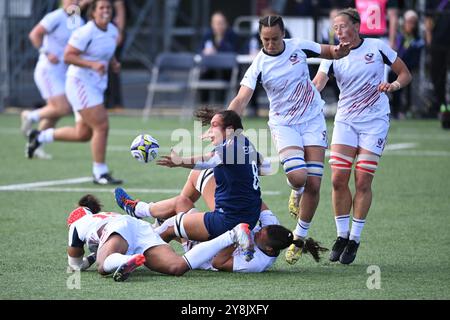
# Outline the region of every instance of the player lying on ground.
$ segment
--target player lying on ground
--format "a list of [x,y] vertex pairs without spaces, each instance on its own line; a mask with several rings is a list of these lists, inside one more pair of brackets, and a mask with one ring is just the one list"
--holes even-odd
[[[241,249],[230,246],[220,251],[214,258],[201,266],[200,269],[217,269],[221,271],[240,272],[263,272],[272,266],[278,256],[280,251],[293,243],[292,232],[282,227],[272,225],[279,225],[279,221],[263,201],[259,221],[259,225],[254,228],[252,232],[252,236],[255,244],[253,258],[250,262],[245,261],[245,254]],[[177,203],[184,202],[186,197],[192,203],[196,203],[202,196],[210,211],[214,211],[214,192],[216,185],[213,169],[208,169],[204,170],[192,170],[189,175],[184,187],[179,196],[157,202],[146,203],[137,199],[133,200],[122,188],[116,188],[116,201],[127,213],[137,218],[152,217],[159,219],[166,219],[176,215],[177,211]],[[304,253],[310,252],[317,262],[320,258],[320,251],[326,250],[318,245],[314,240],[310,238],[304,244],[298,243],[296,244],[304,249]],[[191,249],[195,241],[184,241],[183,246],[185,250]],[[154,229],[158,233],[164,231],[165,226]]]
[[[78,206],[69,216],[67,222],[69,227],[68,264],[73,270],[87,270],[96,260],[98,272],[103,275],[112,273],[115,281],[125,281],[135,269],[143,264],[151,270],[166,274],[180,276],[192,269],[198,268],[206,262],[212,259],[220,250],[236,243],[244,250],[248,250],[252,242],[247,224],[238,224],[232,230],[227,231],[213,239],[199,244],[182,256],[177,255],[170,245],[163,241],[159,235],[155,232],[149,223],[132,217],[112,212],[100,212],[101,204],[93,195],[84,195],[79,201]],[[84,258],[84,244],[87,244],[92,254]]]

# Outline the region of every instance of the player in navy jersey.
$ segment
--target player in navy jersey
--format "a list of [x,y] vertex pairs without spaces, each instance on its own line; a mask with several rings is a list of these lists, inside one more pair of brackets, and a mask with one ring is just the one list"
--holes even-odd
[[[182,167],[201,170],[213,167],[216,180],[215,199],[215,208],[213,212],[193,212],[194,203],[186,198],[181,211],[174,219],[170,219],[165,222],[168,230],[160,235],[166,242],[176,237],[192,240],[203,241],[214,238],[241,223],[247,223],[252,229],[258,221],[262,203],[259,183],[258,166],[262,159],[248,139],[241,133],[243,128],[241,119],[234,111],[226,110],[217,112],[207,108],[197,111],[196,116],[201,120],[203,124],[210,123],[210,127],[205,136],[210,139],[215,148],[213,152],[209,154],[187,158],[182,158],[173,150],[170,156],[163,156],[156,164],[169,167]],[[119,199],[119,204],[123,209],[128,199],[125,195],[123,199]]]
[[[332,199],[338,236],[330,255],[330,261],[339,261],[344,264],[349,264],[354,261],[359,246],[361,233],[372,201],[372,181],[385,145],[389,128],[389,101],[386,93],[395,91],[409,84],[411,80],[411,74],[404,63],[390,47],[381,40],[369,38],[362,39],[359,34],[361,21],[358,13],[355,9],[349,8],[338,13],[334,20],[333,28],[341,41],[349,41],[352,45],[352,49],[349,55],[340,60],[322,61],[317,74],[313,81],[318,90],[322,90],[326,83],[330,73],[335,76],[340,92],[337,111],[335,118],[329,163],[332,171]],[[384,64],[389,65],[398,78],[390,84],[384,81]],[[356,158],[355,175],[355,192],[353,197],[348,184],[355,158]],[[353,208],[353,215],[351,231],[349,232],[350,213]]]
[[[323,110],[324,102],[310,79],[307,58],[314,57],[329,59],[339,59],[348,54],[350,50],[349,43],[342,42],[338,45],[326,45],[296,38],[290,39],[284,39],[285,31],[283,20],[280,16],[270,15],[259,20],[259,32],[263,47],[255,58],[242,79],[240,89],[237,95],[230,104],[228,108],[242,114],[254,93],[256,82],[260,81],[268,96],[270,103],[269,120],[268,124],[282,165],[286,175],[288,184],[292,190],[289,202],[289,212],[299,220],[294,231],[295,239],[305,239],[312,220],[319,202],[325,150],[327,146],[327,131]],[[286,253],[286,261],[293,264],[299,259],[301,252],[300,248],[292,245]]]

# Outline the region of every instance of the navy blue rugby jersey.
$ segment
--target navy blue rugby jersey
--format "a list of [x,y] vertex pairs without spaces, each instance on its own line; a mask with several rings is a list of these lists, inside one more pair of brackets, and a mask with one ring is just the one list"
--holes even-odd
[[221,159],[221,163],[214,168],[214,176],[216,181],[215,200],[216,210],[231,214],[240,214],[247,215],[260,214],[261,202],[261,198],[260,183],[258,173],[258,166],[261,160],[260,156],[256,149],[246,136],[239,134],[229,139],[225,140],[222,144],[216,147],[214,151]]

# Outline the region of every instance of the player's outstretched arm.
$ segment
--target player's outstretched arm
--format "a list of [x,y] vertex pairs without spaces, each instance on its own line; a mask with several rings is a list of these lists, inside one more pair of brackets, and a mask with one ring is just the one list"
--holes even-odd
[[337,45],[329,45],[321,44],[321,53],[318,57],[330,60],[336,59],[335,60],[342,58],[346,56],[350,53],[351,46],[349,42],[343,43],[342,42]]
[[78,270],[83,271],[88,269],[91,265],[95,263],[96,259],[96,254],[92,252],[89,256],[85,257],[84,256],[84,249],[79,247],[68,247],[67,251],[68,255],[68,261],[69,267],[70,267],[74,270]]
[[161,156],[157,163],[159,165],[169,167],[171,168],[176,167],[182,167],[190,169],[196,169],[200,170],[215,167],[217,164],[215,158],[215,153],[209,153],[204,155],[189,157],[181,157],[176,151],[172,150],[170,156]]

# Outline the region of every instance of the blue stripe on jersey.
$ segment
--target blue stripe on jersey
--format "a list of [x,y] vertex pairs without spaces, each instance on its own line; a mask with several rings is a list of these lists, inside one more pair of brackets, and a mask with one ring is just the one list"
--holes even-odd
[[306,165],[297,165],[299,166],[295,166],[290,168],[284,171],[287,173],[291,172],[292,171],[297,169],[306,168]]
[[281,163],[283,166],[286,162],[294,160],[300,160],[304,161],[304,158],[298,157],[290,157],[292,158],[283,159],[285,160],[281,161]]

